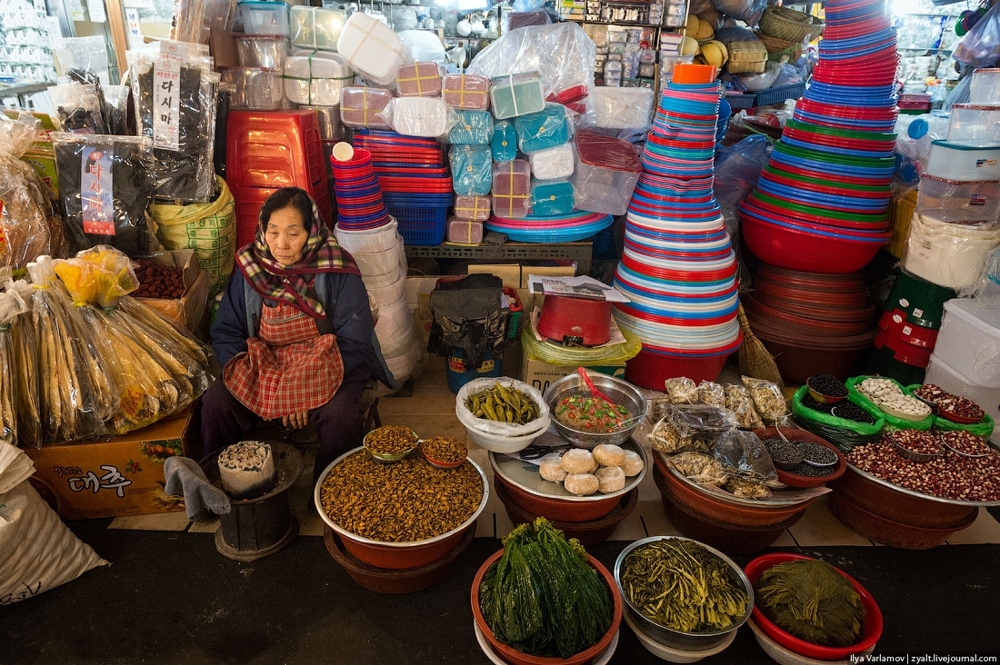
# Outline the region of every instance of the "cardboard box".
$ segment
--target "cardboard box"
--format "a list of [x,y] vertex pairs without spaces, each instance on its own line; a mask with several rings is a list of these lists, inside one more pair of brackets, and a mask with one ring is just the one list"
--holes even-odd
[[521,287],[521,265],[516,263],[510,264],[476,264],[467,266],[467,274],[491,274],[501,278],[504,287],[517,288]]
[[24,449],[37,468],[31,482],[51,501],[54,497],[58,514],[66,520],[99,518],[167,512],[184,510],[183,497],[165,495],[163,463],[168,457],[183,454],[182,433],[190,417],[190,410],[181,415],[159,422],[139,430],[118,436]]
[[182,268],[185,291],[182,297],[178,299],[137,298],[138,301],[154,309],[180,326],[194,332],[201,320],[207,305],[208,292],[211,285],[208,273],[199,268],[198,259],[194,249],[183,249],[163,252],[147,258],[156,264]]
[[[521,380],[531,385],[543,393],[554,382],[575,371],[575,368],[557,366],[534,359],[524,353],[521,365]],[[625,369],[625,362],[615,364],[587,366],[588,371],[594,371],[624,379]]]

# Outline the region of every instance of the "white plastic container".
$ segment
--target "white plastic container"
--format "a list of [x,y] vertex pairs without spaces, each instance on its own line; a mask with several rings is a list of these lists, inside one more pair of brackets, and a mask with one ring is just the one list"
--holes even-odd
[[980,406],[994,421],[994,430],[991,438],[994,443],[1000,443],[1000,388],[991,388],[977,384],[942,360],[935,351],[931,356],[925,375],[924,382],[936,385],[953,394],[968,398]]
[[635,129],[644,131],[649,127],[654,97],[652,89],[644,88],[622,88],[603,86],[596,86],[590,94],[589,101],[594,111],[594,125],[601,128],[616,129]]
[[954,299],[944,303],[944,316],[934,351],[941,360],[973,383],[989,388],[1000,389],[1000,303],[993,303],[993,308],[987,306],[977,299]]
[[307,52],[299,51],[287,58],[284,67],[284,83],[285,95],[295,104],[326,106],[340,106],[342,90],[353,83],[354,74],[344,59],[338,54],[323,51]]
[[947,140],[932,141],[928,158],[923,170],[927,175],[961,181],[979,181],[1000,179],[1000,143],[974,140],[951,141]]
[[389,223],[374,229],[353,231],[341,229],[338,225],[334,227],[334,234],[339,244],[350,253],[361,252],[379,252],[388,250],[403,242],[397,231],[397,221],[391,217]]
[[983,226],[967,226],[945,222],[913,212],[907,240],[907,252],[902,265],[908,271],[937,285],[957,289],[971,286],[979,280],[986,258],[991,251],[1000,244],[1000,226],[994,224]]
[[238,3],[242,16],[245,34],[258,35],[274,35],[289,36],[289,9],[287,3],[280,1],[262,1],[252,0]]
[[997,104],[1000,99],[1000,68],[982,68],[974,70],[970,83],[970,104],[993,105]]
[[[949,123],[947,140],[978,140],[1000,142],[1000,107],[965,104],[955,104],[950,108]],[[1000,103],[999,99],[994,103]]]
[[537,180],[552,180],[568,178],[573,175],[575,167],[575,156],[571,142],[532,153],[528,156],[532,173]]
[[415,326],[414,316],[408,307],[404,297],[387,304],[379,303],[379,315],[375,330],[384,357],[397,356],[407,351],[409,345],[411,328]]
[[395,32],[377,19],[358,11],[350,16],[341,33],[337,43],[337,50],[351,67],[371,83],[385,86],[394,82],[397,68],[407,60],[407,48]]
[[337,51],[337,43],[347,20],[347,15],[343,10],[318,7],[295,6],[290,9],[291,25],[291,37],[293,45],[304,48]]
[[390,110],[392,117],[392,126],[397,133],[409,136],[435,138],[444,136],[448,131],[451,124],[450,119],[454,112],[439,98],[417,97],[401,97],[393,99],[390,103]]
[[233,36],[237,46],[237,54],[241,66],[246,67],[282,70],[284,66],[288,51],[288,39],[280,35],[256,35],[245,34]]
[[369,287],[366,283],[366,288],[369,294],[379,307],[385,306],[401,299],[405,297],[406,276],[405,272],[401,272],[397,280],[386,285],[375,287]]
[[946,222],[962,223],[995,220],[1000,209],[1000,180],[982,181],[957,181],[925,175],[920,180],[916,210],[922,214]]

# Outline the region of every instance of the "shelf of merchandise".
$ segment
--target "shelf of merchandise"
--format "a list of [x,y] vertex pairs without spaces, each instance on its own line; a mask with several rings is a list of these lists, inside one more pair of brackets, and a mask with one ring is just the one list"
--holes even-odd
[[469,246],[445,243],[437,246],[405,245],[406,259],[426,258],[456,261],[524,263],[530,261],[563,260],[568,259],[576,262],[578,274],[588,274],[591,266],[593,250],[593,243],[588,241],[565,243],[547,243],[543,244],[508,242],[499,245],[485,244]]

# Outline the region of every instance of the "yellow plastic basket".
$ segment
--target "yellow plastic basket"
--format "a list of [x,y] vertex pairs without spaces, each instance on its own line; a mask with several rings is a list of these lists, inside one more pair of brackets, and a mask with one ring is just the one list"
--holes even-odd
[[907,238],[911,219],[917,205],[918,190],[914,188],[901,197],[893,197],[890,203],[889,213],[891,221],[891,228],[893,232],[893,238],[886,250],[895,257],[901,260],[905,258],[907,247]]

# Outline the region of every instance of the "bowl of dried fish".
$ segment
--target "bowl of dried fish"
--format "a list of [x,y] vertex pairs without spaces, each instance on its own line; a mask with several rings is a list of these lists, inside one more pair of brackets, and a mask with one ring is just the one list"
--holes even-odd
[[726,642],[736,630],[748,620],[754,607],[754,594],[750,581],[739,566],[720,551],[691,539],[674,536],[655,536],[633,542],[621,552],[614,565],[614,577],[631,621],[644,636],[664,646],[685,651],[703,651]]
[[[871,651],[882,634],[883,620],[878,606],[871,594],[853,578],[837,568],[805,555],[781,552],[764,554],[750,561],[743,570],[757,593],[752,615],[756,636],[762,634],[782,648],[802,657],[826,661],[846,661],[851,657]],[[798,605],[814,595],[818,611],[812,614],[805,612],[797,614]],[[798,637],[779,625],[779,623],[804,637]],[[807,634],[812,640],[803,639]]]
[[596,389],[609,399],[610,403],[593,393],[579,373],[573,372],[551,384],[544,394],[544,399],[549,409],[553,424],[559,434],[577,447],[591,449],[600,444],[620,444],[629,439],[633,431],[645,417],[647,409],[646,399],[636,387],[624,380],[595,372],[589,377]]
[[[360,446],[337,458],[322,472],[314,490],[314,502],[325,525],[340,537],[345,550],[362,562],[382,569],[411,569],[430,564],[444,557],[460,544],[466,529],[472,528],[488,502],[489,486],[484,471],[471,459],[466,459],[455,468],[445,470],[433,467],[422,455],[411,455],[393,464],[383,464],[376,461]],[[392,520],[384,515],[396,515]]]

